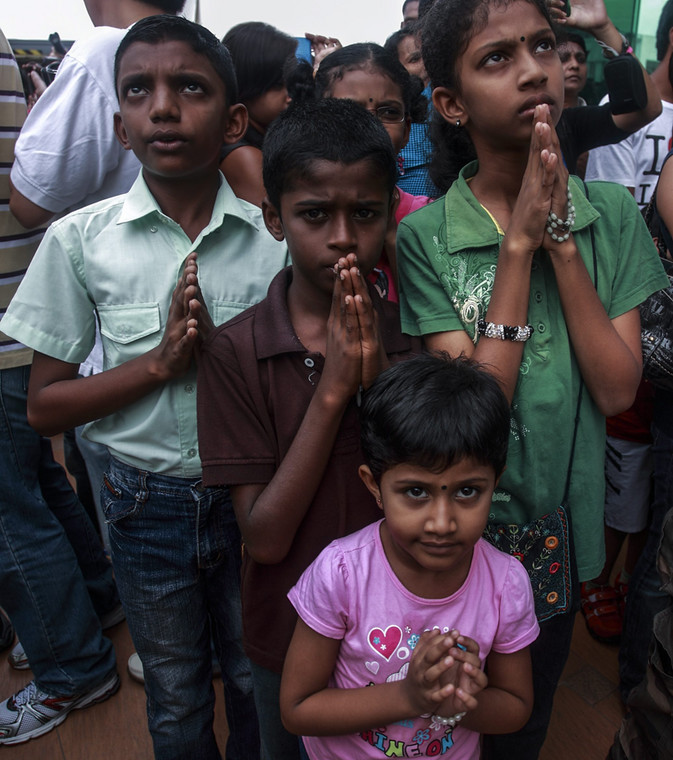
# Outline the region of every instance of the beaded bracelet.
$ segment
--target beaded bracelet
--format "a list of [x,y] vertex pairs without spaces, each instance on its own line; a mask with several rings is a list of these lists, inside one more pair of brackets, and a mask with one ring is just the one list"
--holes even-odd
[[486,337],[502,340],[508,340],[516,342],[525,342],[530,338],[534,330],[533,326],[529,324],[524,326],[513,326],[493,323],[480,319],[477,324],[477,329],[479,334]]
[[444,717],[437,715],[432,714],[432,722],[438,725],[445,726],[447,725],[453,727],[466,715],[466,712],[460,712],[450,717]]
[[575,208],[572,202],[572,194],[568,186],[567,190],[568,212],[568,219],[562,220],[553,212],[548,213],[546,230],[553,240],[557,242],[564,242],[568,240],[571,232],[574,225],[576,216],[575,212]]

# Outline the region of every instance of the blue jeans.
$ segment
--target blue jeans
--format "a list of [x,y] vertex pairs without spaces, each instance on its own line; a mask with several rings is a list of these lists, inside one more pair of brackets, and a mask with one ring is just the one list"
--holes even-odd
[[279,699],[280,693],[281,675],[251,662],[255,702],[258,710],[262,752],[261,750],[261,760],[301,760],[303,748],[301,738],[288,732],[283,725],[281,720]]
[[663,518],[673,505],[673,437],[658,426],[656,420],[653,424],[654,496],[652,506],[652,516],[646,545],[639,558],[629,583],[619,656],[620,688],[622,699],[626,702],[629,692],[645,677],[649,645],[652,636],[654,617],[667,606],[669,598],[661,589],[661,579],[656,566],[657,555],[662,533]]
[[242,649],[240,591],[241,541],[227,488],[204,488],[197,477],[191,480],[149,473],[112,459],[101,490],[101,499],[109,530],[110,545],[117,581],[133,641],[144,667],[148,720],[156,757],[162,760],[197,757],[201,760],[220,759],[212,727],[215,697],[212,682],[211,634],[222,669],[227,719],[230,731],[226,756],[230,760],[259,760],[259,740],[249,663]]
[[50,695],[71,695],[86,692],[104,680],[115,667],[114,649],[110,641],[102,635],[98,617],[116,606],[119,602],[109,562],[105,559],[100,541],[89,519],[71,487],[62,468],[54,461],[50,442],[36,433],[27,423],[26,404],[29,367],[0,370],[0,603],[9,615],[26,652],[38,685]]

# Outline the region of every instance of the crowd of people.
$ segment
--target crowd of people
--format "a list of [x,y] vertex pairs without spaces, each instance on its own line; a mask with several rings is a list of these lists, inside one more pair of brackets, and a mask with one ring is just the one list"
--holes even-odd
[[[649,76],[599,0],[576,0],[569,15],[563,0],[405,0],[401,27],[382,45],[307,34],[308,45],[263,22],[240,23],[219,40],[208,30],[181,17],[183,0],[104,0],[86,3],[96,30],[72,46],[29,113],[12,50],[0,34],[0,143],[8,172],[0,175],[0,475],[0,639],[14,668],[33,670],[33,680],[0,703],[0,746],[37,739],[77,710],[113,696],[120,685],[114,649],[103,631],[126,618],[136,652],[127,666],[145,686],[148,725],[157,759],[288,760],[434,756],[535,760],[543,746],[578,611],[595,638],[620,643],[620,690],[631,714],[615,741],[614,757],[640,758],[648,742],[663,747],[652,717],[666,700],[641,700],[658,687],[646,655],[654,633],[655,668],[665,669],[672,599],[656,573],[659,542],[670,591],[673,425],[672,393],[643,379],[639,305],[670,284],[662,263],[673,224],[673,162],[666,162],[673,126],[673,0],[663,7],[657,34],[658,67]],[[588,43],[629,71],[628,85],[612,86],[601,105],[583,102]],[[213,730],[214,671],[221,672],[229,734],[226,747],[218,747]],[[73,490],[46,437],[65,432],[78,486]],[[651,201],[666,233],[658,252],[640,209]],[[615,564],[628,538],[624,568]],[[62,118],[74,102],[78,118]]]

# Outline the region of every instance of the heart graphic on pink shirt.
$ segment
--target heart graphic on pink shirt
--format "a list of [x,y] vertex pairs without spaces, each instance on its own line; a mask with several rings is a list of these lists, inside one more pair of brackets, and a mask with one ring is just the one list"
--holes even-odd
[[368,642],[375,652],[383,656],[386,660],[390,660],[400,644],[402,637],[402,631],[397,625],[391,625],[384,631],[379,628],[375,628],[370,631],[368,637]]

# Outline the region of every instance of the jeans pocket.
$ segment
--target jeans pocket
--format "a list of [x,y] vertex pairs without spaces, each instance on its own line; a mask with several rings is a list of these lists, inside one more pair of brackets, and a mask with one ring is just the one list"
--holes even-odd
[[139,489],[135,494],[123,484],[113,478],[109,473],[104,473],[101,489],[101,503],[106,523],[113,524],[130,517],[136,517],[140,514],[147,499],[148,493]]

